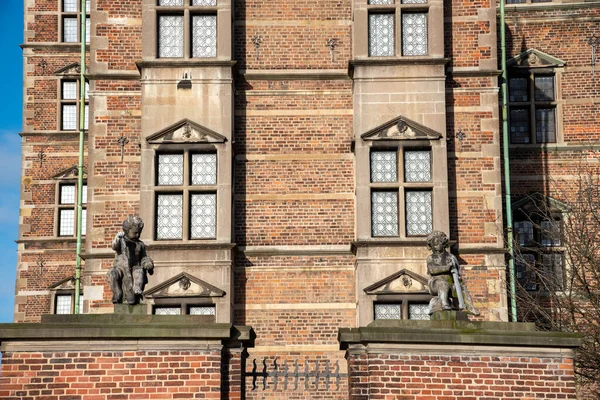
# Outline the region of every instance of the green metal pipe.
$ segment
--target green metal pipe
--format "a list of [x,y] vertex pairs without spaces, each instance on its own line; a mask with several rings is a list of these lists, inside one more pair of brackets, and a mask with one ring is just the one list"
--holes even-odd
[[511,318],[513,322],[517,322],[516,289],[515,282],[515,273],[514,256],[513,233],[511,193],[509,153],[508,120],[508,97],[507,82],[506,49],[505,14],[505,0],[500,0],[500,28],[501,42],[502,94],[502,119],[503,141],[504,178],[505,186],[506,220],[507,230],[507,237],[509,257],[510,309]]
[[85,105],[86,87],[85,83],[86,63],[86,17],[87,13],[86,6],[86,0],[81,0],[80,5],[80,40],[81,44],[80,51],[80,68],[79,91],[79,145],[78,168],[77,195],[77,204],[76,255],[75,285],[74,302],[74,314],[79,314],[81,310],[79,309],[81,280],[81,262],[82,240],[82,221],[83,179],[84,147],[85,121]]

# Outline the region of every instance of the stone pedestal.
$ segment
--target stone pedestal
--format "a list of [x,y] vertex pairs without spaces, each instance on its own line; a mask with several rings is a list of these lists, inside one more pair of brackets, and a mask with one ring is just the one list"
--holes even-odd
[[389,321],[380,320],[365,327],[339,330],[340,349],[345,349],[348,362],[350,399],[357,400],[397,398],[406,399],[468,399],[485,398],[490,400],[517,399],[540,399],[553,398],[576,399],[573,362],[574,350],[581,344],[578,335],[550,332],[536,332],[533,324],[493,322],[445,321]]
[[253,341],[250,327],[227,324],[206,323],[202,316],[171,316],[112,314],[97,315],[45,315],[40,324],[0,324],[2,359],[0,385],[0,398],[8,400],[54,398],[85,399],[148,398],[172,399],[197,397],[239,399],[243,394],[241,363],[245,347]]

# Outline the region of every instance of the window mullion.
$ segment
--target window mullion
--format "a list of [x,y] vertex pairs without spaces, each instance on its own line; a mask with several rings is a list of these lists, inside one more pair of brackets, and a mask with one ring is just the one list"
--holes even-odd
[[190,217],[191,199],[191,193],[190,189],[191,181],[191,157],[189,151],[184,151],[184,163],[183,167],[184,179],[184,183],[182,195],[183,195],[183,202],[182,223],[183,235],[182,240],[186,241],[190,239],[190,229],[191,221]]
[[188,59],[192,57],[191,34],[192,36],[191,27],[192,22],[191,19],[192,17],[187,6],[184,10],[183,19],[184,17],[184,36],[183,40],[184,52],[184,57]]

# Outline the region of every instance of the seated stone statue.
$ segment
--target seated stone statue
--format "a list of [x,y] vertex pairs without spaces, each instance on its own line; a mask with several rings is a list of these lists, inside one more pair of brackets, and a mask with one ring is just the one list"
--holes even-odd
[[124,297],[126,302],[131,305],[135,304],[141,299],[141,295],[147,282],[147,273],[152,274],[154,266],[152,259],[146,255],[146,251],[145,244],[139,240],[144,224],[142,220],[137,216],[129,216],[123,223],[123,230],[116,235],[112,243],[112,249],[116,252],[115,257],[114,266],[108,273],[108,277],[111,289],[113,293],[112,303],[121,303]]
[[459,309],[474,315],[480,315],[479,311],[474,306],[471,297],[461,277],[460,268],[458,261],[454,255],[447,251],[448,245],[448,238],[445,233],[438,231],[434,231],[427,236],[427,244],[432,253],[427,259],[427,269],[430,277],[428,284],[430,294],[435,295],[430,302],[430,315],[438,311]]

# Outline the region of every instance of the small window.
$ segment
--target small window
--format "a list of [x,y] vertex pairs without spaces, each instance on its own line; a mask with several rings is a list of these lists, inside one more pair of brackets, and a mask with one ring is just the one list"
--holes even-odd
[[210,321],[214,322],[216,315],[216,307],[213,305],[206,305],[190,304],[183,302],[185,303],[173,304],[163,304],[155,305],[153,312],[156,315],[193,315],[206,316]]
[[181,315],[181,307],[155,307],[154,312],[155,315]]
[[[80,102],[79,95],[79,85],[77,80],[63,80],[61,83],[60,102],[61,118],[61,130],[79,130],[79,111],[78,107]],[[88,102],[89,98],[88,94],[89,90],[89,83],[85,82],[85,96],[83,101],[84,105],[84,128],[86,131],[89,127],[89,106]]]
[[429,310],[429,305],[427,302],[415,301],[404,299],[398,302],[388,303],[374,303],[374,320],[380,320],[384,319],[391,320],[400,320],[404,319],[417,320],[430,320]]
[[[74,291],[71,290],[69,291],[62,290],[62,291],[54,296],[54,313],[63,315],[68,314],[72,314],[75,312],[74,307]],[[84,298],[82,293],[79,298],[79,313],[82,314],[83,312],[83,304]]]
[[[80,29],[79,23],[80,13],[79,7],[81,2],[77,0],[62,0],[62,15],[61,19],[62,23],[62,41],[66,43],[76,43],[80,41],[79,37]],[[86,0],[86,43],[90,43],[90,32],[91,28],[89,15],[91,7],[90,0]]]
[[[77,218],[76,202],[77,198],[77,185],[73,183],[65,183],[59,184],[58,203],[58,236],[76,236]],[[82,235],[85,235],[86,227],[86,210],[85,206],[87,202],[87,185],[84,184],[82,188],[82,217],[81,221],[82,231]]]

